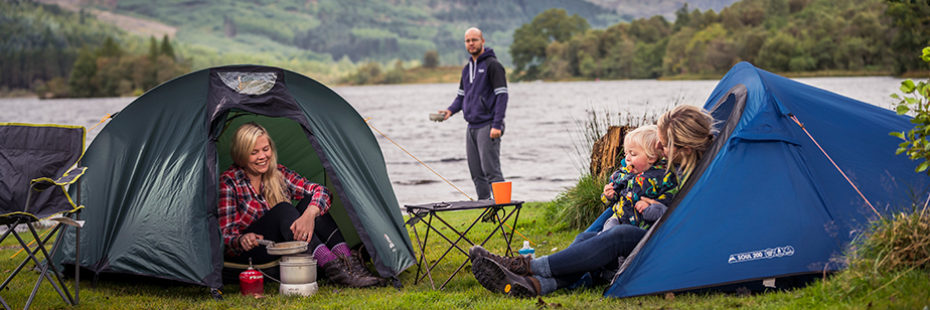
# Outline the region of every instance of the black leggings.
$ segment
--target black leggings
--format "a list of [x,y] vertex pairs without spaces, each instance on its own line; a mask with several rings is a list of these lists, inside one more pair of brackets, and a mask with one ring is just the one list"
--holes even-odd
[[[304,213],[311,200],[311,197],[304,197],[295,208],[290,202],[282,202],[269,210],[240,233],[255,233],[261,235],[267,240],[278,242],[293,241],[294,237],[290,227],[295,220]],[[308,253],[312,253],[317,246],[324,243],[329,249],[345,241],[332,217],[328,213],[315,218],[314,232],[308,247]],[[250,257],[253,264],[262,264],[276,260],[279,256],[268,254],[264,246],[259,245],[251,250],[232,257],[225,257],[226,261],[244,264],[248,264]]]

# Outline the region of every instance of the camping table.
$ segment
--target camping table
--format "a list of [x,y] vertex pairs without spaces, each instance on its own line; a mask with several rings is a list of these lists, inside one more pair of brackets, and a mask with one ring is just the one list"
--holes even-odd
[[[491,219],[496,225],[490,233],[480,242],[482,246],[499,231],[507,244],[506,255],[513,256],[513,251],[510,245],[523,201],[512,201],[508,203],[497,204],[492,200],[441,202],[414,205],[405,205],[405,209],[411,215],[406,224],[412,227],[420,252],[415,280],[415,284],[424,278],[428,277],[434,290],[435,288],[431,272],[454,248],[467,257],[441,286],[440,291],[468,262],[468,248],[463,249],[458,243],[465,241],[471,246],[476,244],[465,235],[482,219]],[[437,260],[430,266],[428,262],[424,274],[420,275],[425,259],[425,249],[431,230],[448,242],[449,246]],[[482,213],[464,230],[460,231],[441,217],[439,213],[449,211],[470,210],[483,209]],[[459,236],[454,240],[451,239],[434,226],[433,218]],[[426,231],[421,241],[415,224],[422,221],[426,224]],[[509,233],[505,232],[502,226],[513,217]],[[507,207],[513,207],[507,212]]]

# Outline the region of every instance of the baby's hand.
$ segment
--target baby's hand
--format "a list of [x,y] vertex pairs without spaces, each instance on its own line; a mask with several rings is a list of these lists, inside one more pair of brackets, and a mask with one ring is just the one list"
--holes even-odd
[[610,183],[606,183],[603,189],[603,195],[609,199],[613,199],[614,195],[615,197],[615,192],[612,184]]
[[649,198],[641,198],[639,201],[638,200],[634,206],[634,207],[638,212],[642,213],[644,210],[650,206],[650,202],[646,201]]

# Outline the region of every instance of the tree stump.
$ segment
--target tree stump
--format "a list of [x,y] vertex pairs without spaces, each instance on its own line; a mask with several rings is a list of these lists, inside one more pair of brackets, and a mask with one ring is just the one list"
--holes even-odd
[[590,160],[590,171],[592,175],[597,176],[612,173],[618,167],[623,154],[623,139],[626,133],[634,128],[628,126],[610,126],[605,135],[598,139],[593,145]]

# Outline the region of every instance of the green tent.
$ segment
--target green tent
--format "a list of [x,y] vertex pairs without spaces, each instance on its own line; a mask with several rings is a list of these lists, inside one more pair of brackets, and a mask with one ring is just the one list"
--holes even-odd
[[[188,74],[161,85],[137,99],[113,117],[88,148],[81,164],[89,168],[81,183],[81,204],[87,206],[81,217],[88,222],[81,232],[78,265],[95,273],[127,273],[181,281],[217,288],[222,287],[223,247],[217,219],[217,184],[219,174],[230,166],[229,141],[236,128],[244,122],[255,121],[266,127],[278,148],[279,162],[317,183],[325,185],[334,195],[331,211],[351,247],[363,245],[381,276],[393,278],[415,262],[412,246],[376,140],[363,119],[344,99],[325,86],[307,77],[283,69],[250,65],[212,68]],[[65,242],[54,260],[60,264],[74,264],[75,248],[72,243]],[[75,231],[69,230],[64,240],[73,240]]]

